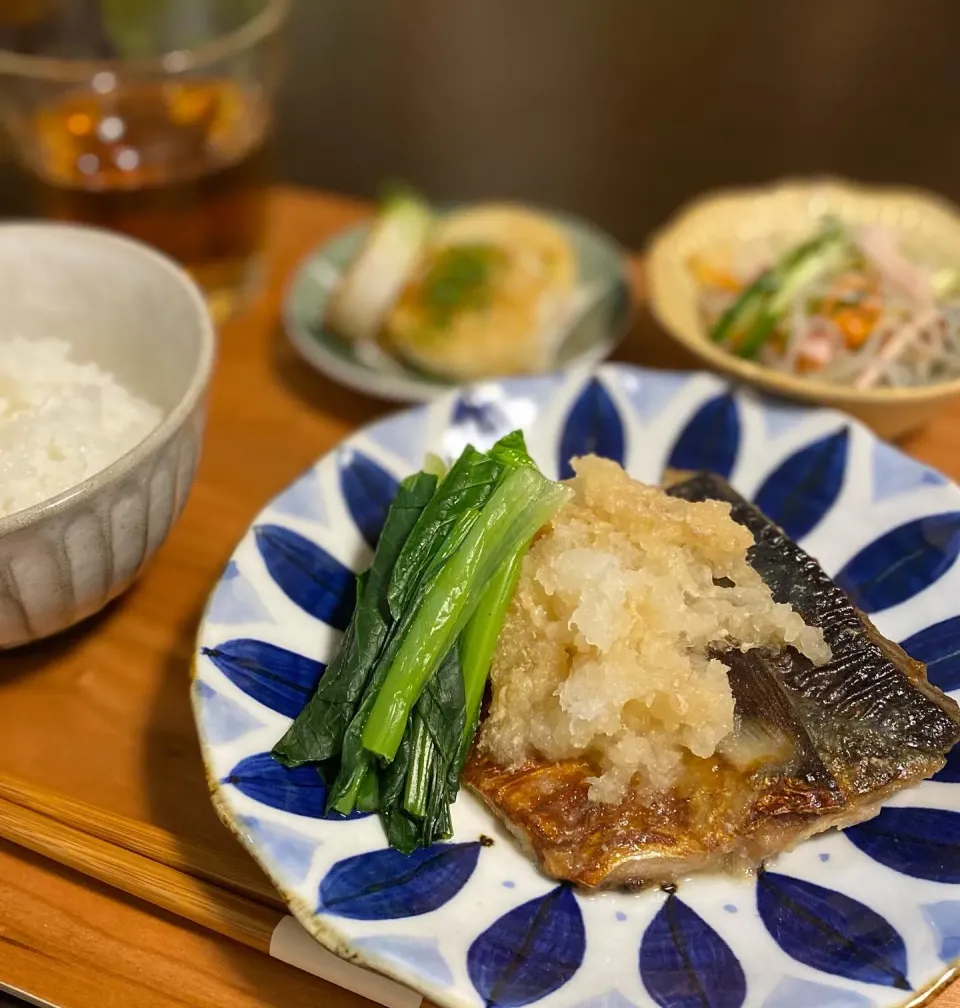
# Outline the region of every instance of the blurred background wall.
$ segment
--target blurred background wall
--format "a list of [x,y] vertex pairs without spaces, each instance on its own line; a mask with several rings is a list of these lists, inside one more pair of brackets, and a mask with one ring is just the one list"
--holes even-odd
[[[960,2],[956,0],[294,0],[288,76],[278,111],[278,175],[286,181],[369,196],[385,176],[404,177],[437,199],[508,196],[561,206],[592,218],[629,244],[638,245],[680,203],[708,187],[765,180],[786,174],[837,173],[869,181],[917,184],[960,200]],[[8,214],[24,204],[8,172],[0,182],[0,205]]]

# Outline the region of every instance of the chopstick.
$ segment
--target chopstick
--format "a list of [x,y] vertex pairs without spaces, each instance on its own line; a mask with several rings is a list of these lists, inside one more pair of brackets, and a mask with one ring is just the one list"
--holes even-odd
[[260,877],[252,859],[214,853],[162,830],[8,777],[0,776],[0,837],[226,937],[391,1008],[418,1008],[423,1003],[419,994],[389,978],[342,959],[313,941],[289,914],[265,877]]
[[0,837],[227,937],[266,954],[270,953],[271,937],[285,913],[262,903],[177,870],[7,800],[0,797]]
[[284,910],[284,902],[271,884],[238,846],[235,853],[215,852],[160,828],[131,819],[8,776],[0,775],[0,799],[43,816],[85,835],[101,840],[198,880],[246,897],[274,909]]

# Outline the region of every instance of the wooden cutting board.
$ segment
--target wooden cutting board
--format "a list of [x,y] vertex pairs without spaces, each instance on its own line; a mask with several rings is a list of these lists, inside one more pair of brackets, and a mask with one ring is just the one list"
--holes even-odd
[[[393,408],[340,387],[310,370],[288,347],[277,319],[283,288],[300,258],[321,240],[365,214],[364,204],[285,188],[273,195],[265,294],[247,314],[224,327],[211,398],[208,431],[199,472],[184,516],[138,584],[104,613],[60,638],[0,657],[0,777],[15,777],[166,831],[247,873],[252,886],[262,885],[262,875],[217,820],[210,805],[189,704],[188,675],[196,627],[208,593],[238,540],[263,504],[350,431]],[[228,990],[237,1005],[264,1006],[322,1003],[347,1008],[362,1000],[277,963],[204,934],[170,916],[111,895],[101,885],[0,844],[0,978],[72,1008],[143,1004],[223,1005]],[[905,445],[912,454],[960,480],[960,407],[958,403]],[[642,315],[617,357],[646,365],[680,367],[690,364]],[[941,998],[937,1008],[960,1008],[959,988]],[[636,289],[643,294],[640,263],[635,266]],[[23,883],[9,881],[19,863]],[[183,975],[170,964],[182,957]]]

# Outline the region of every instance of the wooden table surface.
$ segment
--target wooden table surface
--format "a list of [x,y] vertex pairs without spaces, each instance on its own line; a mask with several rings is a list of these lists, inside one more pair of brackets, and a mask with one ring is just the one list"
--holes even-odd
[[[277,315],[283,288],[297,262],[315,243],[364,214],[364,205],[289,188],[274,193],[265,294],[248,313],[224,327],[211,395],[208,431],[198,476],[184,516],[136,587],[104,613],[60,638],[4,656],[0,670],[0,771],[168,830],[236,858],[237,846],[211,810],[189,705],[188,674],[196,627],[208,592],[239,539],[261,505],[351,430],[392,408],[335,385],[303,365],[284,341]],[[320,1004],[360,1008],[364,1000],[7,845],[0,846],[0,980],[68,1008],[157,1007],[163,1005],[297,1008]],[[911,453],[960,480],[960,407],[958,403],[905,445]],[[682,366],[687,363],[642,315],[618,357],[651,366]],[[960,984],[937,1002],[938,1008],[960,1008]]]

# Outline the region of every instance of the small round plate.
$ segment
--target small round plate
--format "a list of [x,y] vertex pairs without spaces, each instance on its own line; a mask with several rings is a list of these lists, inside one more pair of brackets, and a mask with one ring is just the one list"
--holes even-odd
[[[286,332],[295,349],[313,367],[338,382],[363,393],[398,402],[427,402],[445,393],[458,383],[431,375],[385,353],[375,362],[363,360],[351,342],[343,339],[323,324],[327,300],[333,285],[358,252],[369,230],[369,224],[362,224],[338,234],[311,253],[299,266],[285,296],[283,311]],[[586,222],[567,215],[551,214],[552,219],[564,228],[576,252],[580,284],[597,290],[596,299],[577,321],[557,352],[557,367],[597,364],[609,355],[628,331],[633,312],[632,297],[624,252],[613,239]]]
[[470,441],[482,449],[516,426],[525,429],[532,454],[548,476],[564,475],[568,456],[590,450],[619,460],[635,477],[655,483],[667,467],[719,471],[750,499],[778,502],[771,514],[845,586],[882,632],[927,664],[932,682],[960,697],[960,489],[932,470],[908,458],[841,413],[784,406],[729,387],[716,377],[605,365],[598,370],[486,383],[386,418],[354,434],[266,506],[238,546],[211,598],[199,632],[192,699],[213,800],[222,819],[267,872],[301,923],[324,945],[406,983],[445,1008],[540,1005],[544,1008],[811,1008],[885,1008],[910,1002],[945,978],[960,955],[960,749],[934,779],[892,798],[877,818],[847,831],[822,834],[772,862],[758,878],[694,877],[672,892],[582,894],[542,876],[479,801],[462,792],[453,809],[455,837],[408,858],[387,848],[377,818],[326,819],[323,781],[313,769],[286,770],[268,755],[317,682],[351,613],[354,572],[365,567],[398,480],[419,467],[427,450],[454,457]]

